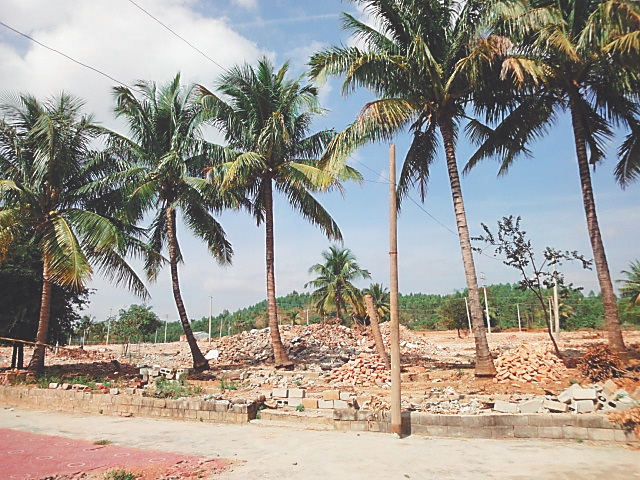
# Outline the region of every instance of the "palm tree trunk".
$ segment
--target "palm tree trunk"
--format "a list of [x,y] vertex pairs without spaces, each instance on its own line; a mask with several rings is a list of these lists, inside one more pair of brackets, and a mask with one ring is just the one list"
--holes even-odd
[[595,203],[595,199],[592,186],[586,147],[585,133],[576,103],[572,99],[570,106],[575,142],[584,207],[587,221],[588,232],[591,244],[602,298],[609,345],[612,351],[616,353],[625,364],[628,360],[626,347],[623,339],[619,314],[609,268],[598,222]]
[[443,138],[447,165],[461,251],[468,290],[470,311],[476,351],[476,359],[475,376],[495,376],[496,372],[490,352],[486,336],[474,262],[472,252],[458,169],[455,153],[453,125],[451,119],[447,118],[438,124]]
[[46,256],[43,263],[43,285],[41,299],[41,304],[37,334],[36,340],[36,344],[33,355],[28,366],[28,370],[34,371],[38,376],[44,372],[45,364],[45,358],[46,344],[48,339],[48,335],[50,316],[50,310],[52,294],[52,284],[49,278],[49,266]]
[[269,178],[265,180],[265,219],[266,241],[266,275],[269,328],[274,355],[276,368],[281,368],[292,369],[293,363],[289,358],[284,348],[279,331],[275,286],[274,235],[273,210],[273,203],[272,180]]
[[342,325],[343,321],[342,310],[343,312],[343,301],[340,287],[338,287],[337,286],[335,295],[336,311],[336,318],[338,322],[338,324]]
[[371,295],[364,295],[367,310],[370,320],[371,329],[378,354],[385,364],[387,370],[391,370],[391,364],[390,359],[386,352],[379,325],[378,315]]
[[200,372],[211,368],[201,351],[193,334],[181,294],[179,283],[177,263],[178,263],[177,256],[178,247],[176,231],[176,214],[173,207],[166,208],[169,259],[173,293],[180,320],[188,343],[190,348],[193,360],[193,367],[196,372]]

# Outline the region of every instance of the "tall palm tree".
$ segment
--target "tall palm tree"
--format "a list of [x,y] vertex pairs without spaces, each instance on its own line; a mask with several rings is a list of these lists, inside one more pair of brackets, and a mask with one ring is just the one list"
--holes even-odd
[[[182,88],[179,73],[171,82],[159,88],[152,82],[136,82],[137,95],[128,88],[121,86],[114,88],[116,116],[127,119],[130,131],[130,139],[123,137],[113,139],[114,145],[131,164],[125,181],[131,188],[128,199],[128,211],[131,221],[140,222],[147,213],[154,212],[150,230],[150,246],[157,252],[168,251],[173,295],[183,329],[192,354],[194,370],[199,371],[208,369],[209,365],[198,345],[192,331],[181,292],[178,274],[178,265],[182,260],[177,234],[177,211],[181,213],[185,224],[194,235],[205,242],[210,252],[220,264],[230,264],[232,255],[232,247],[222,227],[213,215],[224,208],[238,205],[234,197],[218,190],[203,178],[203,171],[208,162],[207,156],[212,146],[200,137],[204,119],[194,86]],[[145,267],[148,277],[154,281],[163,260],[155,256],[147,256]]]
[[493,376],[495,372],[486,337],[474,263],[456,158],[456,144],[459,122],[465,118],[465,106],[475,89],[489,86],[481,72],[491,73],[503,46],[497,38],[475,38],[475,29],[486,2],[479,1],[421,0],[350,0],[363,7],[373,18],[376,26],[371,26],[345,13],[343,24],[366,47],[336,47],[314,54],[310,62],[312,75],[317,78],[327,75],[346,75],[342,90],[348,94],[360,85],[374,92],[378,99],[366,104],[353,124],[338,136],[331,149],[332,155],[339,158],[364,141],[387,140],[407,127],[414,137],[403,164],[398,190],[400,200],[406,196],[411,186],[418,186],[423,202],[431,168],[439,149],[438,133],[443,143],[469,297],[476,347],[476,375]]
[[307,283],[304,288],[310,286],[316,289],[311,295],[316,301],[316,308],[319,314],[323,316],[335,307],[336,317],[341,322],[347,311],[346,307],[349,303],[355,312],[360,312],[364,311],[362,292],[351,282],[357,279],[365,279],[370,278],[370,273],[366,270],[361,268],[357,262],[355,257],[349,249],[332,246],[328,250],[321,252],[325,262],[311,266],[308,272],[318,274],[317,278]]
[[620,292],[623,297],[628,299],[631,304],[640,304],[640,260],[636,260],[630,263],[629,270],[623,270],[621,273],[625,275],[625,279],[619,281],[622,285]]
[[470,169],[482,158],[497,155],[502,159],[500,174],[504,174],[520,154],[528,154],[527,143],[545,133],[556,120],[559,111],[568,111],[573,132],[587,226],[602,297],[610,347],[622,357],[626,357],[617,304],[598,221],[590,169],[604,159],[606,142],[613,136],[613,126],[624,126],[630,131],[619,150],[620,160],[615,171],[617,181],[624,187],[640,176],[640,129],[638,104],[640,87],[640,7],[636,1],[602,0],[501,0],[493,2],[491,22],[496,31],[509,37],[514,45],[503,67],[503,77],[513,80],[518,90],[509,102],[502,104],[492,99],[487,110],[490,120],[503,119],[493,130],[477,124],[471,126],[476,138],[484,143],[465,168]]
[[362,293],[365,295],[371,295],[373,300],[374,307],[381,322],[389,318],[390,312],[390,298],[388,289],[381,284],[377,283],[373,283],[367,288],[363,289]]
[[130,235],[134,231],[106,213],[104,195],[110,187],[103,179],[107,166],[102,155],[92,150],[91,144],[106,131],[94,123],[92,117],[82,113],[83,102],[69,94],[63,93],[42,102],[30,95],[24,94],[0,104],[3,119],[0,123],[0,254],[8,251],[15,239],[27,238],[37,249],[42,259],[42,292],[36,346],[28,368],[40,373],[44,370],[45,348],[48,338],[52,289],[54,284],[73,291],[82,291],[96,268],[118,283],[124,283],[133,291],[144,298],[148,296],[145,287],[125,261],[126,254],[142,252]]
[[279,333],[275,287],[274,234],[274,190],[284,194],[290,205],[306,219],[320,228],[328,238],[341,241],[342,237],[337,224],[314,197],[313,193],[340,187],[340,181],[360,178],[356,171],[344,165],[332,165],[332,171],[327,168],[327,162],[319,160],[327,143],[335,136],[331,129],[309,134],[312,119],[323,112],[318,106],[317,89],[311,84],[303,84],[301,79],[292,80],[287,78],[288,68],[287,62],[277,72],[270,61],[263,57],[255,68],[247,64],[231,68],[220,77],[216,85],[222,96],[218,96],[201,86],[202,102],[214,126],[225,135],[226,147],[219,150],[217,159],[209,172],[212,183],[225,188],[240,188],[251,199],[253,216],[258,225],[265,224],[266,242],[266,280],[269,326],[276,367],[289,368],[293,365],[285,351]]

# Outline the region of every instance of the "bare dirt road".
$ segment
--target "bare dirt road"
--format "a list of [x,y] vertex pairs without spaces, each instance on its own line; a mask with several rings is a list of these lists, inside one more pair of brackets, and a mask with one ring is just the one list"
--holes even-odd
[[408,479],[538,479],[625,480],[640,479],[640,451],[621,446],[610,446],[604,444],[533,440],[442,439],[412,436],[400,439],[384,434],[306,430],[271,426],[259,421],[246,425],[213,425],[141,418],[108,417],[8,409],[1,409],[0,426],[10,429],[91,441],[106,440],[116,445],[214,458],[229,458],[233,463],[231,468],[210,478],[222,480],[255,479]]

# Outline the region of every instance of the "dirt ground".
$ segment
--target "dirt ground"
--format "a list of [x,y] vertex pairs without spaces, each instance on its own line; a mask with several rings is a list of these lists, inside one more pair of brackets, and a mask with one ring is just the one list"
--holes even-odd
[[[477,396],[544,394],[557,394],[574,382],[590,383],[575,367],[580,358],[591,346],[606,344],[606,333],[601,331],[563,332],[558,344],[568,367],[559,380],[545,383],[508,381],[502,382],[475,376],[473,366],[475,348],[472,336],[459,338],[456,331],[432,332],[416,332],[403,330],[402,339],[410,348],[404,348],[401,360],[404,372],[420,372],[402,385],[403,400],[417,404],[433,392],[449,388],[462,395]],[[190,367],[189,346],[184,342],[131,345],[126,356],[121,345],[97,345],[60,349],[57,353],[47,352],[47,366],[55,369],[55,374],[65,380],[75,376],[101,377],[123,388],[139,378],[139,365],[158,365],[171,368]],[[218,361],[211,361],[211,370],[202,374],[190,375],[188,379],[204,393],[217,394],[221,392],[221,381],[234,384],[234,395],[254,398],[269,394],[281,372],[276,372],[271,360],[256,361],[248,355],[246,360],[238,360],[239,354],[225,359],[225,352],[250,346],[251,340],[240,335],[199,342],[202,352],[218,348],[222,352]],[[294,373],[280,381],[295,383],[307,389],[308,393],[318,392],[335,386],[330,380],[324,361],[331,359],[333,366],[343,364],[354,352],[353,347],[363,339],[369,341],[366,331],[348,330],[348,341],[336,341],[335,337],[318,339],[328,345],[320,347],[325,357],[299,355]],[[495,359],[503,352],[523,344],[552,348],[547,333],[543,331],[508,331],[491,334],[489,342],[492,353]],[[623,332],[629,350],[632,363],[640,364],[640,330]],[[372,394],[383,400],[388,397],[390,390],[387,385],[356,386],[352,388],[359,394]],[[11,347],[0,347],[0,369],[9,367],[11,359]],[[299,330],[284,330],[283,335],[285,343],[300,334]],[[640,385],[637,381],[628,380],[630,391]],[[257,375],[262,377],[262,384],[251,379]],[[26,363],[30,354],[25,350]]]
[[[268,421],[256,420],[247,425],[209,425],[149,419],[74,415],[57,412],[35,412],[0,408],[0,424],[2,428],[89,441],[106,441],[118,446],[193,455],[207,459],[231,460],[232,466],[221,472],[207,473],[208,477],[223,480],[254,478],[320,479],[329,478],[368,479],[551,479],[601,479],[606,476],[610,480],[640,478],[640,450],[592,443],[531,440],[438,439],[413,436],[401,439],[382,434],[307,430],[269,425]],[[269,394],[276,386],[299,386],[307,389],[309,395],[335,387],[387,401],[390,393],[388,385],[348,386],[331,382],[331,368],[343,364],[371,344],[367,331],[330,327],[328,333],[319,326],[314,329],[294,327],[283,332],[284,343],[295,353],[296,369],[292,372],[276,371],[268,355],[252,358],[264,331],[200,342],[202,351],[219,350],[220,356],[207,373],[189,375],[188,384],[197,387],[202,394],[253,399]],[[448,389],[468,398],[491,398],[557,394],[574,382],[590,384],[574,366],[591,346],[606,344],[605,332],[563,332],[558,343],[568,367],[557,381],[542,383],[503,381],[475,377],[473,366],[475,347],[472,337],[459,338],[456,332],[411,332],[404,329],[401,362],[410,379],[402,383],[403,404],[420,405]],[[125,356],[120,345],[75,346],[46,354],[49,374],[65,382],[73,377],[98,378],[120,387],[135,385],[140,379],[139,368],[143,365],[181,368],[190,366],[190,354],[186,342],[132,345]],[[546,332],[494,332],[489,340],[493,358],[522,344],[552,347]],[[635,365],[640,361],[640,331],[626,331],[624,337]],[[0,370],[8,368],[11,360],[11,347],[0,347]],[[637,371],[621,381],[632,391],[640,385]],[[302,335],[307,335],[305,349],[295,348]],[[187,478],[163,473],[162,479]],[[0,464],[13,458],[0,458]],[[25,350],[26,363],[30,352]]]

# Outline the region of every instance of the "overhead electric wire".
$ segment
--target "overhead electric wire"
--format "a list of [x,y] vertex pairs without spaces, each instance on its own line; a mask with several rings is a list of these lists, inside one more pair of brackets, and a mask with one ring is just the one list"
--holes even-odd
[[0,25],[1,25],[17,34],[22,36],[39,45],[46,49],[58,54],[71,61],[81,66],[89,69],[111,80],[120,85],[123,85],[131,88],[129,85],[96,68],[77,60],[70,56],[37,40],[34,38],[12,27],[1,21],[0,20]]
[[139,9],[174,35],[195,50],[207,59],[217,66],[225,70],[227,69],[214,60],[201,50],[192,44],[187,40],[164,23],[145,9],[132,0],[129,0],[130,3]]
[[[435,222],[443,228],[449,232],[457,237],[458,233],[454,231],[445,224],[439,220],[434,216],[427,210],[417,201],[409,195],[405,196],[420,209],[424,213],[428,216]],[[485,254],[483,250],[477,253],[493,260],[502,262],[501,260],[492,256]],[[388,185],[389,181],[386,177],[382,176],[386,181],[386,182],[375,181],[371,180],[364,180],[370,183],[384,184]],[[378,173],[367,165],[361,162],[357,163],[361,165],[372,172],[378,175]]]

